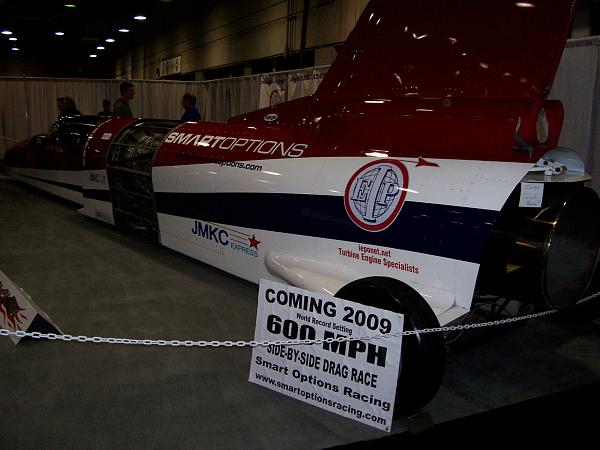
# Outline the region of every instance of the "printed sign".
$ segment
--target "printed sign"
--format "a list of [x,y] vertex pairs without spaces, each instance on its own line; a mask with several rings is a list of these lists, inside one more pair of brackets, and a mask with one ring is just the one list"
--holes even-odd
[[175,74],[181,73],[181,56],[177,56],[160,62],[159,72],[159,76],[162,77],[170,75]]
[[261,79],[259,103],[259,108],[271,107],[291,99],[295,99],[314,94],[322,80],[326,75],[328,68],[322,68],[320,69],[309,69],[286,73],[268,74],[264,74]]
[[327,72],[327,68],[323,68],[321,69],[313,69],[295,72],[288,75],[288,85],[289,87],[288,100],[294,99],[314,94]]
[[259,108],[275,106],[286,101],[286,77],[283,75],[275,76],[277,75],[263,75],[261,79],[259,102]]
[[534,207],[538,208],[541,207],[543,198],[544,184],[542,183],[521,183],[521,190],[519,203],[519,207]]
[[[30,297],[26,294],[17,286],[0,270],[0,328],[12,331],[28,331],[34,320],[38,314],[53,328],[59,333],[58,329],[33,301]],[[16,344],[20,341],[21,337],[15,336],[10,336],[11,340]]]
[[[398,336],[387,338],[338,342],[309,345],[274,345],[253,348],[249,381],[321,408],[386,431],[390,431],[399,369],[402,338]],[[401,332],[403,328],[403,315],[262,279],[260,282],[255,340],[262,341],[374,336]]]

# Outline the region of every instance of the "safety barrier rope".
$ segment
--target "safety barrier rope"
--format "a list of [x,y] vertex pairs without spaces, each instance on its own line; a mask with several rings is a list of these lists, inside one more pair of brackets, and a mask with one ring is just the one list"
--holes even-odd
[[[557,309],[491,321],[471,324],[410,330],[394,333],[358,337],[342,336],[334,338],[294,340],[257,341],[245,341],[241,340],[235,341],[227,340],[223,341],[187,340],[167,340],[139,339],[104,337],[74,336],[68,334],[64,335],[53,333],[29,332],[19,330],[15,331],[0,329],[0,336],[13,336],[21,338],[26,337],[37,339],[56,340],[70,342],[117,344],[154,346],[191,347],[265,347],[273,345],[319,345],[326,343],[353,341],[361,341],[419,334],[456,331],[502,325],[537,318],[556,313]],[[578,301],[577,306],[600,295],[600,291]]]

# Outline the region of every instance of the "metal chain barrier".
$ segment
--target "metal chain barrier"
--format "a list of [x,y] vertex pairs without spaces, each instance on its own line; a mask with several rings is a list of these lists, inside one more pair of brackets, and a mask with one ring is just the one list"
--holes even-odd
[[[27,337],[37,339],[55,340],[72,342],[115,344],[155,346],[188,347],[263,347],[274,345],[319,345],[326,343],[353,341],[361,341],[419,334],[458,331],[502,325],[515,322],[537,318],[556,313],[557,309],[556,309],[498,320],[471,324],[410,330],[401,332],[378,335],[355,337],[351,336],[321,339],[258,341],[232,341],[228,340],[224,341],[163,340],[98,337],[63,335],[52,333],[28,332],[19,330],[15,331],[0,329],[0,336]],[[600,295],[600,291],[578,301],[577,305],[584,303]]]

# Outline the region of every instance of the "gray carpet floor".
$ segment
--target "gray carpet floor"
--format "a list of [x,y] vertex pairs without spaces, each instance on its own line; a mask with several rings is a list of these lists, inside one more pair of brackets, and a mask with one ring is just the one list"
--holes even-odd
[[[378,430],[291,399],[248,382],[250,350],[235,348],[177,348],[29,341],[15,346],[7,337],[0,337],[0,448],[5,449],[221,449],[300,449],[319,448],[387,436]],[[31,296],[66,334],[161,339],[249,340],[253,338],[258,287],[167,249],[140,236],[98,223],[77,213],[77,207],[6,178],[0,178],[0,269]],[[445,382],[437,396],[425,409],[435,424],[553,393],[600,379],[600,329],[595,321],[599,308],[588,308],[583,313],[532,320],[520,326],[472,339],[474,344],[448,355]],[[411,421],[405,418],[396,420],[391,433],[404,432]]]

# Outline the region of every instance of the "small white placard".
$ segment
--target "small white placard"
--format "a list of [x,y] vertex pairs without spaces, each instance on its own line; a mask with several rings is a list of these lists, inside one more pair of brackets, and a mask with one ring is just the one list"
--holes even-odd
[[527,183],[523,182],[521,185],[521,190],[519,203],[519,207],[541,207],[543,198],[544,184],[542,183]]
[[[387,338],[338,342],[309,345],[274,345],[253,348],[249,381],[321,408],[389,432],[391,427],[396,387],[398,378],[402,336]],[[260,283],[255,337],[256,341],[275,340],[336,338],[342,336],[362,337],[396,333],[403,331],[403,315],[364,305],[262,279]]]
[[101,140],[108,140],[112,137],[112,133],[103,133],[101,137]]

